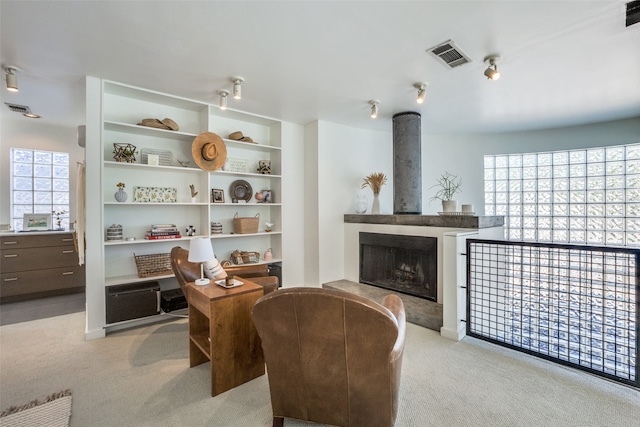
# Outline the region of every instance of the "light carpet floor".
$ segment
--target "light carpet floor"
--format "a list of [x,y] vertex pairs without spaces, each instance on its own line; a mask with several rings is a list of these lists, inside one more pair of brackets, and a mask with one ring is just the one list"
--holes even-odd
[[[266,427],[271,425],[271,410],[267,378],[264,376],[213,398],[210,394],[209,363],[189,369],[187,327],[187,319],[178,319],[110,334],[104,339],[84,341],[84,312],[55,317],[0,327],[0,410],[57,390],[70,389],[74,393],[71,426],[211,426]],[[536,358],[470,338],[457,342],[444,339],[436,332],[408,323],[397,427],[454,426],[636,426],[640,417],[640,391]],[[310,426],[307,422],[285,420],[285,427]]]

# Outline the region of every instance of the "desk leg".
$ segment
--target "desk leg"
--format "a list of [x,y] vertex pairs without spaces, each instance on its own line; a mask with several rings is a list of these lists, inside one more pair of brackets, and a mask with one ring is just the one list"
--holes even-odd
[[209,327],[211,332],[211,368],[212,396],[216,395],[249,381],[265,373],[264,359],[259,338],[251,317],[251,310],[256,301],[264,294],[262,288],[229,298],[212,301]]

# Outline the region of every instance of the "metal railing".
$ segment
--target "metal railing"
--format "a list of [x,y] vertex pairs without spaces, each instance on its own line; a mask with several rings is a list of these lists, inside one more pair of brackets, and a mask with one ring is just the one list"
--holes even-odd
[[640,388],[636,365],[639,353],[640,309],[640,249],[567,245],[559,244],[468,239],[467,247],[467,335],[479,338],[563,364],[572,366],[613,380]]

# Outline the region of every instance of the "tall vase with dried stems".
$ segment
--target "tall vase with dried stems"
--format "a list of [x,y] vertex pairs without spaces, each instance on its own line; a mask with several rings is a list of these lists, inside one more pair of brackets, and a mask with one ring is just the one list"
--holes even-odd
[[380,213],[379,198],[379,194],[374,194],[374,196],[372,206],[372,214],[378,214]]
[[372,214],[380,214],[379,195],[382,186],[386,183],[387,179],[386,174],[379,172],[377,173],[373,173],[364,178],[361,188],[370,187],[373,193],[374,197],[372,207]]

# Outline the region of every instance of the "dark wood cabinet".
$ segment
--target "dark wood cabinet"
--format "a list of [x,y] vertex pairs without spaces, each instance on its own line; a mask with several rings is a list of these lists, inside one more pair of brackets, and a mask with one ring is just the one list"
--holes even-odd
[[24,300],[65,293],[80,292],[84,290],[85,284],[85,267],[79,265],[72,234],[68,232],[52,232],[50,233],[16,234],[0,236],[0,303]]

